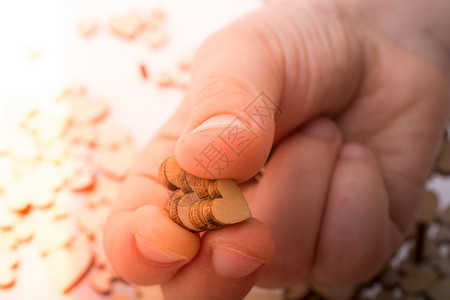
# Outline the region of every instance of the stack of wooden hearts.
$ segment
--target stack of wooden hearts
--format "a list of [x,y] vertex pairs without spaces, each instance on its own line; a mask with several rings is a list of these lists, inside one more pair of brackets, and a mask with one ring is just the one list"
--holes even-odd
[[168,213],[170,218],[179,225],[193,232],[209,231],[218,229],[247,220],[251,217],[251,213],[246,201],[239,187],[233,180],[225,179],[218,179],[216,180],[201,178],[187,172],[179,165],[174,156],[170,156],[161,165],[159,169],[159,178],[162,184],[170,190],[169,197],[165,205],[165,209]]

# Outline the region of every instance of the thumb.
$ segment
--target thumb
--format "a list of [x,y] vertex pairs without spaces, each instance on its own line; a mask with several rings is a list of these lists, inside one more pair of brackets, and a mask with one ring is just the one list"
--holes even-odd
[[186,126],[177,143],[175,153],[180,165],[192,174],[207,178],[230,178],[241,181],[252,177],[264,164],[274,143],[286,136],[311,117],[323,113],[336,112],[346,105],[358,86],[363,65],[360,59],[362,50],[352,32],[342,24],[342,16],[328,9],[325,1],[294,1],[272,4],[240,19],[208,38],[199,49],[194,59],[191,85],[185,98],[191,105],[191,111]]

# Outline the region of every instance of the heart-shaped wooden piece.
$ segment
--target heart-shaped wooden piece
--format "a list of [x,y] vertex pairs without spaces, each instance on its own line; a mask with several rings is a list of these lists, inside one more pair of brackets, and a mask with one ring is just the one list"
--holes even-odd
[[50,254],[45,257],[45,263],[50,276],[50,277],[58,288],[63,292],[67,292],[86,274],[90,267],[93,260],[93,252],[89,242],[83,238],[78,238],[69,249],[59,249],[50,253]]
[[139,14],[135,13],[130,13],[130,14],[120,17],[113,18],[110,23],[110,26],[113,31],[119,35],[128,38],[134,38],[141,28],[143,24],[142,20]]
[[130,144],[126,144],[118,148],[114,148],[100,149],[95,153],[95,159],[98,164],[103,171],[110,176],[114,178],[122,179],[127,175],[131,168],[135,158],[136,154],[136,150],[134,146]]
[[105,222],[108,215],[110,209],[106,205],[102,205],[95,208],[86,208],[82,209],[77,212],[76,219],[78,224],[87,235],[93,238],[97,232],[101,229]]
[[208,222],[214,225],[216,224],[225,226],[238,223],[251,218],[252,215],[245,198],[242,193],[238,185],[233,180],[226,179],[222,180],[218,180],[214,183],[216,192],[222,197],[220,198],[216,198],[211,201],[207,201],[203,209],[203,213]]
[[76,123],[92,123],[102,118],[107,112],[107,105],[104,101],[88,99],[83,97],[79,97],[72,102],[71,117],[72,121]]
[[194,193],[190,193],[184,195],[180,197],[177,204],[176,209],[178,215],[178,219],[179,219],[181,223],[180,225],[191,231],[196,232],[201,231],[201,229],[196,228],[192,223],[190,216],[190,214],[191,206],[195,203],[200,200]]

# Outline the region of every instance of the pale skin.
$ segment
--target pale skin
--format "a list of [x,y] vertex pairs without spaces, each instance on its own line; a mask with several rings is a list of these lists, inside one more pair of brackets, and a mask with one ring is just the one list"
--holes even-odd
[[[435,159],[449,115],[450,41],[447,32],[450,7],[447,1],[407,1],[305,0],[274,3],[236,21],[208,38],[199,49],[193,62],[193,79],[185,98],[176,112],[143,151],[133,171],[126,180],[105,227],[104,249],[115,271],[127,281],[141,285],[162,284],[166,299],[224,299],[242,299],[255,284],[271,287],[284,287],[298,281],[326,284],[356,284],[373,276],[399,246],[410,231],[423,191],[423,187]],[[239,180],[254,217],[242,223],[202,235],[191,233],[172,222],[162,207],[167,198],[167,191],[157,180],[158,167],[165,158],[174,153],[183,168],[199,177],[205,174],[192,158],[237,117],[253,129],[258,137],[220,177]],[[262,91],[267,94],[282,111],[281,116],[266,123],[263,130],[244,113],[244,108]],[[258,183],[250,179],[264,164],[267,169]]]

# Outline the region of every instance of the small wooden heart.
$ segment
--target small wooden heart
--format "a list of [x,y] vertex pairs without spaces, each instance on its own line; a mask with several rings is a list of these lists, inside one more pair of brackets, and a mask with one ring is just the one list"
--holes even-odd
[[216,190],[221,197],[222,198],[216,198],[211,201],[208,201],[203,209],[204,214],[209,223],[222,225],[224,226],[238,223],[250,218],[252,215],[247,203],[238,185],[234,181],[227,179],[223,180],[217,180],[215,184]]

